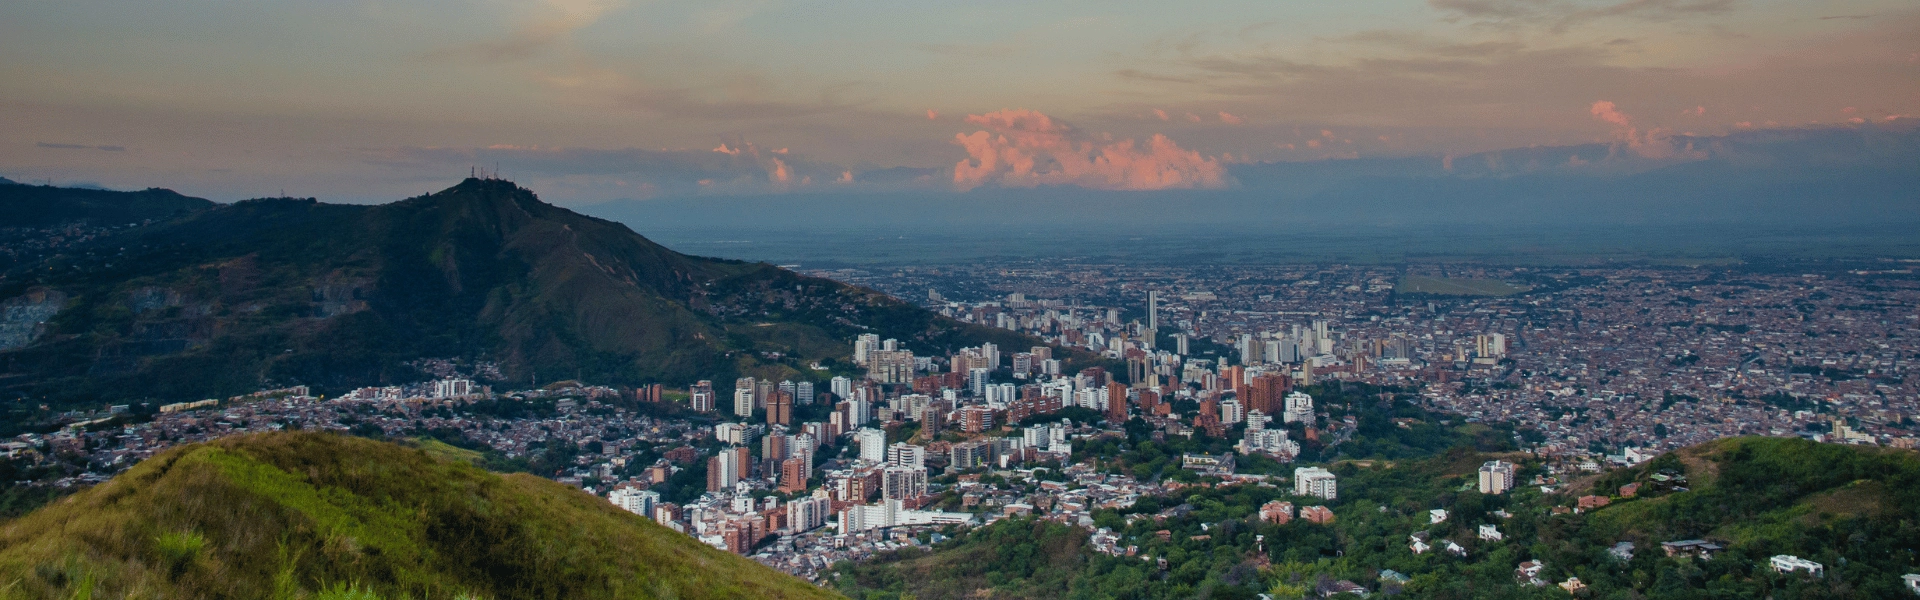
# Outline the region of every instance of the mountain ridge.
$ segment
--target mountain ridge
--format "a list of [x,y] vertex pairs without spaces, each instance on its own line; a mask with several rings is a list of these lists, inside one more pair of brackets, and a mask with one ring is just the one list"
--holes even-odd
[[0,282],[0,302],[54,295],[56,312],[11,347],[0,347],[0,395],[70,401],[141,398],[184,399],[248,392],[266,386],[303,384],[323,393],[427,378],[408,362],[448,358],[478,371],[482,362],[498,368],[492,383],[518,385],[577,378],[618,385],[712,379],[724,386],[737,374],[818,378],[808,365],[818,360],[846,372],[852,337],[870,332],[900,339],[907,347],[933,353],[987,341],[1018,348],[1044,343],[1034,337],[952,321],[871,290],[804,276],[761,263],[694,257],[671,251],[618,224],[541,202],[532,192],[503,180],[469,179],[447,190],[382,205],[337,205],[306,199],[260,199],[207,207],[179,218],[126,231],[7,272]]

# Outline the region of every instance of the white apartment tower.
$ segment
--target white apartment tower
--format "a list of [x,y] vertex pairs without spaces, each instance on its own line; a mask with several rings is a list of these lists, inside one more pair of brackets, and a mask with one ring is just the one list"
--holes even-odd
[[886,461],[888,465],[896,467],[905,467],[912,468],[925,466],[926,448],[901,442],[888,445]]
[[860,449],[860,459],[874,464],[886,462],[888,455],[888,450],[886,446],[886,435],[884,431],[870,428],[863,428],[858,430],[856,438]]
[[1302,392],[1295,391],[1288,394],[1285,398],[1284,402],[1283,423],[1303,422],[1312,425],[1315,419],[1313,400],[1311,396]]
[[1515,465],[1505,461],[1496,460],[1487,462],[1478,469],[1478,491],[1483,494],[1503,494],[1512,489],[1515,477]]
[[1336,476],[1322,467],[1302,467],[1296,468],[1294,478],[1295,495],[1319,497],[1328,500],[1334,500],[1337,495]]

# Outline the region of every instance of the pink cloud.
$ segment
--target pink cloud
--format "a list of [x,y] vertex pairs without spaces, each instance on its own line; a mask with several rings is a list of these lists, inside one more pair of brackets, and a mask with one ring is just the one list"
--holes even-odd
[[853,183],[854,177],[850,170],[843,170],[841,176],[836,181],[840,183]]
[[967,151],[968,159],[955,163],[954,185],[962,191],[989,184],[1013,187],[1032,187],[1046,185],[1069,185],[1108,190],[1150,190],[1180,188],[1217,188],[1227,186],[1227,174],[1220,161],[1183,148],[1159,133],[1141,144],[1131,139],[1104,141],[1084,134],[1042,113],[1025,109],[1010,109],[965,117],[965,121],[985,128],[970,134],[956,134],[955,143]]
[[777,158],[771,159],[771,167],[769,170],[769,179],[778,184],[784,184],[790,182],[792,176],[792,172],[784,162]]
[[1704,153],[1693,150],[1690,144],[1685,148],[1677,148],[1672,140],[1671,130],[1657,126],[1643,133],[1635,126],[1631,117],[1620,110],[1612,101],[1595,101],[1590,108],[1590,113],[1597,119],[1614,125],[1614,135],[1619,142],[1625,143],[1630,150],[1641,157],[1658,159],[1671,158],[1702,158]]
[[1697,106],[1692,109],[1686,109],[1680,112],[1683,115],[1703,116],[1705,112],[1704,106]]
[[1233,115],[1224,111],[1218,113],[1220,120],[1224,123],[1235,125],[1243,124],[1244,119],[1238,116]]
[[1610,101],[1596,101],[1589,110],[1593,116],[1607,122],[1624,127],[1631,127],[1631,119],[1624,114],[1618,111],[1615,104]]
[[927,120],[937,120],[939,115],[937,111],[929,108],[926,112]]
[[[769,182],[779,186],[792,182],[793,170],[780,158],[762,155],[762,149],[752,142],[742,141],[736,146],[730,146],[724,142],[712,151],[755,163],[765,170]],[[790,151],[786,148],[766,150],[767,154],[786,155]],[[710,185],[710,183],[703,183],[700,185]]]
[[1168,115],[1164,110],[1160,109],[1154,109],[1153,112],[1160,120],[1165,121],[1169,121],[1170,119]]

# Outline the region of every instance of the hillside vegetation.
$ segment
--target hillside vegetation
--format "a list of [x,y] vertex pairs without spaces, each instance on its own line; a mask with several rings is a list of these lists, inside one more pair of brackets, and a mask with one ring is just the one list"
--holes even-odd
[[[1269,500],[1292,501],[1296,507],[1324,503],[1316,498],[1292,497],[1286,484],[1184,489],[1168,497],[1146,498],[1128,509],[1094,511],[1094,521],[1138,548],[1136,556],[1112,556],[1091,551],[1083,528],[1016,518],[960,535],[930,551],[906,549],[836,571],[835,584],[850,597],[876,600],[902,598],[1254,598],[1262,592],[1282,599],[1332,595],[1339,580],[1409,598],[1569,598],[1557,584],[1576,577],[1587,586],[1577,598],[1726,599],[1905,598],[1900,577],[1920,569],[1920,457],[1911,451],[1812,443],[1799,439],[1735,438],[1676,451],[1639,466],[1612,472],[1580,488],[1544,493],[1536,486],[1523,486],[1505,495],[1481,495],[1474,488],[1477,468],[1483,460],[1525,456],[1480,454],[1464,446],[1426,459],[1336,463],[1340,498],[1325,503],[1337,516],[1332,524],[1260,522],[1256,511]],[[1725,547],[1706,559],[1665,556],[1660,542],[1703,538]],[[1773,573],[1767,559],[1781,553],[1824,563],[1825,577]],[[1584,494],[1611,496],[1612,504],[1594,511],[1553,514]],[[1538,586],[1515,578],[1515,568],[1527,560],[1544,563]],[[1415,554],[1409,536],[1423,534],[1435,549]],[[1619,542],[1631,543],[1632,557],[1624,560],[1608,552]],[[1494,525],[1504,538],[1480,539],[1479,525]],[[1538,464],[1522,461],[1522,482],[1541,472]],[[1466,556],[1443,553],[1441,539],[1458,543]],[[1633,497],[1620,496],[1618,486],[1638,482],[1641,487]],[[1432,524],[1429,509],[1449,510],[1447,521]],[[1388,570],[1407,576],[1403,582],[1384,577]]]
[[[0,273],[0,300],[55,313],[42,324],[16,323],[13,345],[0,345],[0,398],[61,406],[142,399],[190,400],[302,383],[318,394],[427,379],[417,360],[447,359],[501,387],[571,379],[621,386],[660,382],[679,385],[705,378],[728,385],[736,374],[791,378],[822,375],[809,367],[815,360],[844,371],[855,335],[878,332],[925,354],[989,341],[1021,350],[1041,341],[1009,331],[962,324],[878,293],[759,264],[687,256],[666,249],[620,225],[541,202],[533,193],[501,180],[469,179],[447,190],[380,206],[337,205],[299,199],[264,199],[204,207],[164,222],[128,229]],[[158,193],[94,192],[88,202],[105,193],[128,205],[150,204]],[[26,202],[18,196],[44,188],[0,185],[0,204]],[[1063,352],[1068,361],[1087,361],[1085,353]]]
[[148,460],[111,481],[0,526],[0,598],[368,598],[539,598],[827,598],[833,594],[740,557],[710,547],[561,484],[526,475],[497,475],[425,450],[343,436],[304,432],[233,437],[177,448]]

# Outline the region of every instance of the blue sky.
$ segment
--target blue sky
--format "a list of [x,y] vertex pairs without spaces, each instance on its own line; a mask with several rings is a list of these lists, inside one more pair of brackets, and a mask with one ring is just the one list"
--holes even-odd
[[194,0],[147,3],[69,0],[0,4],[0,111],[0,175],[127,187],[163,186],[224,200],[286,192],[344,201],[381,201],[434,189],[478,164],[494,165],[562,204],[695,193],[774,193],[874,186],[864,175],[902,166],[922,175],[899,185],[969,187],[956,170],[999,185],[1071,184],[1104,189],[1214,185],[1209,165],[1421,154],[1459,154],[1512,146],[1645,141],[1647,136],[1882,121],[1920,114],[1920,8],[1909,1],[1611,0],[1458,0],[1343,2],[650,2],[627,0],[249,2]]

